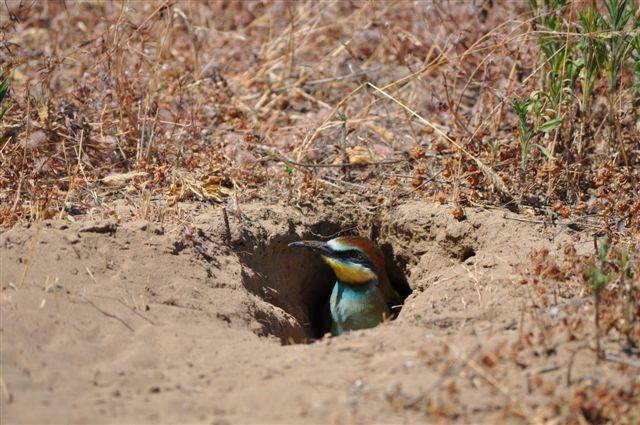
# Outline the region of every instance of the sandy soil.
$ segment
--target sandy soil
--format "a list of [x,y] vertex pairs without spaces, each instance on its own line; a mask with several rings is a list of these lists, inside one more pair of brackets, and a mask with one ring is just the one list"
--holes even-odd
[[[560,323],[570,315],[592,315],[590,295],[578,287],[554,290],[555,302],[549,306],[539,292],[521,283],[530,251],[570,243],[582,252],[590,249],[590,240],[565,228],[514,220],[515,216],[501,210],[468,210],[464,222],[453,219],[448,207],[429,203],[407,203],[373,216],[355,211],[345,218],[328,212],[259,205],[247,206],[229,214],[227,229],[221,207],[201,207],[193,224],[178,226],[110,219],[80,222],[54,221],[8,230],[0,236],[2,396],[2,423],[146,423],[150,422],[263,423],[536,422],[569,420],[575,412],[570,403],[589,382],[624,390],[638,384],[638,376],[613,362],[597,362],[592,349],[562,333],[545,335],[546,324]],[[385,250],[394,284],[407,298],[398,318],[374,329],[319,339],[319,311],[331,287],[331,272],[312,254],[286,247],[292,239],[329,237],[339,231],[374,237]]]

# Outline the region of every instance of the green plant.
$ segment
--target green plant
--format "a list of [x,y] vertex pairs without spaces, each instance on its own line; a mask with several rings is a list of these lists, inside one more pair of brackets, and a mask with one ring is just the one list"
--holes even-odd
[[8,79],[0,75],[0,80],[3,80],[0,84],[0,119],[1,121],[9,107],[8,104],[3,106],[4,100],[6,96],[8,93],[9,87],[9,83]]
[[585,273],[588,278],[587,284],[591,288],[595,303],[596,348],[599,359],[603,354],[601,350],[600,337],[601,332],[600,325],[600,319],[602,292],[606,285],[616,277],[611,273],[607,273],[608,265],[607,260],[611,246],[606,240],[601,240],[599,245],[595,241],[597,254],[595,259],[590,260],[587,264]]
[[629,22],[635,13],[628,0],[605,0],[604,3],[608,13],[608,19],[601,17],[600,24],[606,35],[604,43],[607,48],[607,57],[604,66],[609,82],[609,114],[608,112],[609,123],[612,129],[611,134],[615,134],[615,138],[619,141],[621,154],[628,169],[629,166],[629,160],[623,144],[621,140],[620,127],[618,116],[615,112],[616,96],[619,86],[618,79],[624,64],[633,48],[632,44],[630,43],[631,37],[626,30]]
[[[589,120],[591,109],[591,98],[594,82],[599,77],[602,65],[606,58],[606,47],[598,35],[601,25],[602,17],[596,9],[587,9],[582,11],[578,11],[578,20],[580,27],[580,40],[578,44],[578,50],[580,54],[579,62],[581,70],[580,76],[580,80],[582,91],[582,101],[581,108],[583,125]],[[581,136],[584,137],[584,125]]]
[[589,259],[583,269],[585,280],[591,290],[594,297],[595,304],[596,350],[599,358],[606,357],[600,343],[602,329],[610,330],[615,329],[621,334],[625,336],[625,351],[635,352],[639,348],[640,338],[640,324],[638,320],[640,316],[640,283],[637,279],[640,273],[640,266],[635,260],[638,254],[633,255],[625,248],[611,244],[605,240],[598,241],[594,241],[596,253],[593,258]]
[[629,39],[631,64],[633,71],[633,76],[634,80],[632,90],[636,107],[640,106],[640,18],[636,18],[634,24],[635,35]]
[[621,250],[612,262],[617,269],[620,284],[624,289],[626,296],[624,311],[625,331],[626,340],[628,349],[637,348],[637,342],[632,339],[632,331],[636,320],[635,313],[639,300],[636,293],[639,288],[637,281],[634,285],[635,270],[635,263],[631,254],[626,250]]
[[[552,116],[554,111],[545,110],[544,106],[543,97],[540,92],[533,92],[529,98],[521,99],[513,98],[512,105],[518,118],[518,124],[517,128],[518,132],[521,151],[521,167],[524,172],[526,169],[526,164],[531,145],[536,137],[543,133],[550,132],[562,124],[562,118],[548,116],[550,111]],[[541,145],[537,145],[545,155],[553,160],[553,154],[546,149]]]
[[[565,115],[565,111],[573,98],[573,88],[580,72],[580,64],[574,59],[576,47],[576,43],[570,35],[570,29],[568,23],[563,17],[568,5],[568,0],[545,0],[541,3],[537,0],[529,0],[529,7],[533,17],[534,26],[541,29],[538,33],[538,42],[544,61],[541,67],[541,87],[540,94],[545,100],[544,108],[547,116],[556,119]],[[537,145],[550,162],[554,159],[561,121],[552,121],[549,117],[546,122],[555,130],[548,146]],[[551,193],[553,182],[550,174],[548,185],[548,192]]]
[[294,172],[294,168],[290,165],[288,163],[284,163],[284,167],[285,171],[289,178],[293,177]]
[[[600,127],[592,121],[592,105],[594,97],[607,94],[609,132],[599,134],[608,134],[608,146],[617,144],[629,176],[633,174],[632,165],[624,145],[617,102],[624,99],[620,94],[622,77],[628,68],[635,75],[630,89],[635,107],[640,106],[640,17],[636,0],[606,0],[587,8],[579,9],[580,3],[566,0],[528,0],[529,6],[541,53],[544,61],[540,67],[540,91],[545,99],[545,111],[554,111],[549,116],[578,118],[569,122],[579,122],[578,136],[565,139],[565,148],[569,140],[577,140],[576,151],[580,163],[585,157],[585,148],[596,137]],[[556,154],[556,144],[559,139],[559,132],[555,131],[550,145],[542,150],[550,159]],[[602,90],[598,82],[601,76],[606,76],[609,91]],[[572,183],[574,187],[580,186],[581,173],[576,173]],[[548,193],[552,192],[552,178],[550,173]],[[572,135],[576,127],[571,124],[567,129]],[[573,96],[573,90],[580,90],[581,96]]]
[[567,29],[563,17],[563,13],[567,6],[567,0],[544,0],[544,7],[536,0],[529,0],[529,6],[534,18],[535,25],[542,27],[539,37],[539,45],[545,61],[542,68],[542,89],[548,96],[550,100],[550,107],[558,116],[566,94],[571,92],[571,88],[577,77],[578,69],[573,60],[573,54],[575,46],[571,39],[561,34],[567,34]]
[[521,151],[521,164],[523,171],[526,167],[526,162],[531,141],[535,137],[536,133],[533,125],[528,118],[531,104],[531,100],[527,98],[527,99],[512,99],[512,105],[518,117],[518,128],[517,126]]
[[496,158],[498,150],[499,145],[500,145],[499,141],[498,141],[494,139],[488,139],[484,142],[489,146],[491,154],[491,165],[494,165]]
[[[610,86],[610,94],[612,99],[618,89],[618,77],[628,54],[630,53],[632,46],[629,42],[631,38],[625,30],[630,19],[634,16],[634,12],[627,0],[605,0],[604,3],[608,13],[609,19],[600,18],[600,24],[602,29],[608,31],[605,42],[608,49],[608,56],[605,67]],[[613,100],[610,101],[610,110],[613,110]]]

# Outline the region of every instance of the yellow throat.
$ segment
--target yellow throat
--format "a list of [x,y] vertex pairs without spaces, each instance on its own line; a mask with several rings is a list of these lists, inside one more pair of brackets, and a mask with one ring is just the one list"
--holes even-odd
[[333,270],[338,280],[344,283],[359,284],[367,283],[377,279],[377,275],[367,268],[360,265],[347,265],[342,261],[331,258],[330,257],[322,256],[324,260]]

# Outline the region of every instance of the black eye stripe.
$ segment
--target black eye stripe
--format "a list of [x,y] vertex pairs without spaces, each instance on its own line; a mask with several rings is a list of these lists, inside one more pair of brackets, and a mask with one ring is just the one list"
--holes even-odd
[[351,250],[339,251],[338,254],[339,257],[345,259],[364,259],[364,256],[359,251],[352,249]]
[[349,250],[337,251],[335,252],[337,257],[341,259],[347,260],[354,263],[360,264],[364,266],[377,273],[377,268],[361,251],[354,249],[347,249]]

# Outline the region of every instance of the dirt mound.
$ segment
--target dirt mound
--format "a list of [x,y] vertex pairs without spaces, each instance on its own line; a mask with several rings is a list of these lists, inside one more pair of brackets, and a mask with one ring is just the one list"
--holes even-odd
[[[588,238],[580,242],[564,228],[517,221],[496,210],[467,210],[467,220],[457,222],[445,206],[414,202],[373,215],[355,210],[348,215],[261,205],[245,206],[226,215],[220,207],[201,212],[191,224],[175,226],[143,222],[118,223],[108,220],[78,223],[51,221],[7,231],[0,236],[1,258],[2,422],[172,422],[315,423],[428,421],[445,419],[468,422],[562,418],[561,394],[574,394],[588,380],[625,389],[636,379],[610,363],[596,364],[594,354],[567,338],[539,340],[539,321],[557,321],[590,303],[589,294],[562,297],[551,309],[542,307],[529,288],[519,282],[530,251],[569,242],[582,251],[590,247]],[[385,252],[393,284],[406,299],[397,319],[371,330],[354,332],[337,338],[322,337],[321,312],[334,280],[330,270],[314,254],[286,247],[293,240],[331,237],[341,232],[375,238]]]

